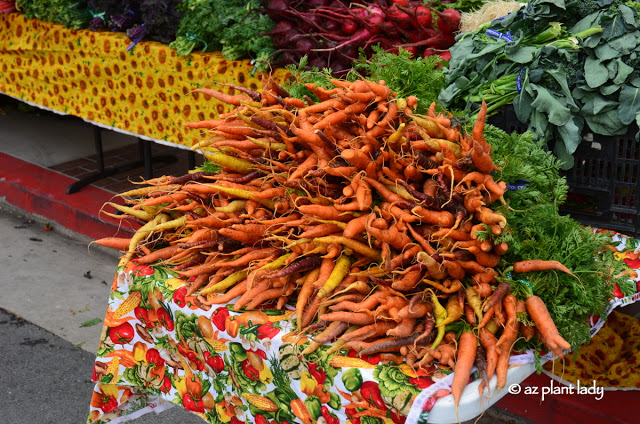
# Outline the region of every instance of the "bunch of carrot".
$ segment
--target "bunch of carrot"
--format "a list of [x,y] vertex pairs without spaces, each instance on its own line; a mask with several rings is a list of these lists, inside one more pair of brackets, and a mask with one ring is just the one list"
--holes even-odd
[[[332,90],[307,84],[320,101],[292,98],[282,86],[269,80],[261,93],[234,86],[232,95],[209,89],[194,90],[237,107],[218,119],[185,124],[206,132],[207,138],[193,147],[222,169],[218,173],[196,172],[180,177],[163,177],[145,181],[146,186],[121,194],[126,205],[109,204],[124,214],[116,216],[140,221],[141,227],[131,239],[96,241],[125,251],[123,259],[146,264],[160,261],[187,279],[188,291],[202,307],[233,302],[235,310],[295,305],[298,331],[313,335],[307,353],[332,340],[332,350],[353,349],[364,355],[380,353],[384,360],[405,361],[416,368],[434,363],[454,369],[457,400],[475,362],[486,379],[497,373],[500,387],[505,385],[509,354],[518,335],[530,337],[519,313],[528,311],[542,339],[556,354],[566,347],[543,305],[518,303],[506,284],[497,284],[497,267],[509,246],[491,241],[506,228],[506,218],[490,209],[492,203],[504,200],[505,182],[494,180],[491,148],[483,136],[486,104],[482,108],[470,134],[463,131],[448,114],[437,113],[434,103],[426,115],[415,115],[416,97],[398,98],[383,82],[334,80]],[[466,329],[459,338],[445,330],[448,324],[463,321]]]

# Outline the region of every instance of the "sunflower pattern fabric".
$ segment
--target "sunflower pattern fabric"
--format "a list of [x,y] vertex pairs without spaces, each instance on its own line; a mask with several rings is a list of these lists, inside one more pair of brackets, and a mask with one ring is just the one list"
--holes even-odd
[[580,379],[580,386],[589,386],[595,381],[597,386],[612,389],[640,389],[640,337],[640,321],[634,317],[614,310],[608,317],[606,323],[592,339],[590,343],[584,346],[577,352],[577,356],[570,354],[565,357],[564,361],[559,359],[546,363],[544,367],[550,373],[572,384],[577,385]]
[[[0,92],[33,105],[76,116],[115,130],[186,148],[203,139],[199,131],[184,127],[183,123],[217,118],[218,114],[228,112],[228,106],[201,94],[192,92],[195,88],[208,87],[221,89],[216,83],[226,83],[259,90],[267,74],[255,73],[249,61],[230,61],[223,58],[220,52],[193,54],[184,58],[166,45],[156,42],[142,42],[132,47],[125,34],[113,32],[94,32],[86,30],[69,30],[62,25],[26,18],[18,13],[0,14]],[[286,76],[286,70],[278,69],[271,74],[279,82]]]

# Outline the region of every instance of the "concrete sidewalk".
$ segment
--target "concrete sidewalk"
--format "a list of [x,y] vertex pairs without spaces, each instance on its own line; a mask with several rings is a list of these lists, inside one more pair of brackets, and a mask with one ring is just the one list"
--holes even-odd
[[[45,222],[33,218],[10,206],[0,203],[0,232],[2,239],[0,246],[0,339],[2,343],[0,350],[3,360],[0,364],[0,384],[4,394],[0,407],[0,422],[10,424],[52,424],[85,423],[88,414],[94,384],[90,381],[110,288],[118,258],[112,253],[99,247],[88,249],[89,239],[60,228],[44,231]],[[177,407],[157,415],[149,414],[131,421],[140,424],[203,423],[199,417]],[[82,325],[90,321],[98,322],[89,326]]]

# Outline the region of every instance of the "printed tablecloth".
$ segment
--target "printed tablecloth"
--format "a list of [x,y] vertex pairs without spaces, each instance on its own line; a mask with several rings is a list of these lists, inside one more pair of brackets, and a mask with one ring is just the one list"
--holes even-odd
[[[266,74],[255,73],[249,61],[228,61],[218,52],[192,54],[184,58],[166,45],[156,42],[142,42],[129,49],[131,43],[124,33],[81,30],[69,30],[62,25],[26,18],[18,13],[0,15],[0,92],[38,107],[76,116],[107,128],[159,142],[187,148],[202,139],[199,131],[184,127],[182,123],[216,118],[218,114],[230,111],[229,106],[212,99],[202,102],[203,95],[191,92],[196,88],[209,86],[229,92],[228,88],[219,86],[214,83],[230,83],[253,89],[261,89]],[[280,82],[287,73],[282,69],[276,69],[271,75]]]
[[[185,280],[161,265],[139,265],[134,261],[119,265],[114,279],[92,379],[96,384],[92,398],[88,423],[118,423],[152,411],[158,412],[176,404],[200,416],[208,423],[299,423],[308,424],[314,422],[358,424],[425,423],[437,399],[449,394],[449,386],[453,373],[433,368],[417,372],[400,361],[386,361],[378,355],[358,359],[353,351],[330,351],[331,345],[325,345],[310,354],[301,355],[311,341],[295,333],[295,316],[292,310],[255,310],[239,313],[224,305],[207,305],[204,296],[186,296]],[[639,269],[637,240],[617,236],[619,257],[634,269]],[[535,355],[528,352],[511,357],[512,364],[532,363]],[[639,300],[640,292],[627,298],[613,300],[610,308]],[[598,319],[593,322],[594,334],[602,327],[604,320]]]

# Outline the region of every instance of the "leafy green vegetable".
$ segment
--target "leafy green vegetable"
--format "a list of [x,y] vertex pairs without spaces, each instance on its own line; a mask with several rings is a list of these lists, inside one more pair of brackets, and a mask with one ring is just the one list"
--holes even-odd
[[205,160],[203,164],[198,168],[199,171],[209,173],[216,173],[220,172],[222,168],[219,165],[207,160]]
[[486,2],[485,0],[466,0],[444,1],[439,1],[435,1],[429,2],[429,7],[439,10],[443,10],[448,8],[460,10],[458,11],[462,12],[472,12],[481,8]]
[[562,162],[563,170],[573,167],[573,154],[581,142],[584,130],[603,135],[626,135],[627,126],[640,118],[640,43],[640,22],[637,11],[618,0],[562,1],[533,0],[516,12],[487,24],[475,31],[459,35],[456,44],[450,49],[452,56],[449,67],[445,71],[447,86],[438,97],[444,106],[472,110],[483,100],[488,103],[490,115],[500,108],[513,104],[517,116],[537,138],[543,139]]
[[18,0],[15,5],[19,11],[23,12],[26,18],[33,18],[45,21],[62,24],[71,29],[82,29],[88,26],[89,21],[92,17],[88,9],[86,0]]
[[291,96],[301,99],[308,96],[315,101],[319,100],[313,93],[304,86],[307,83],[326,88],[334,88],[335,86],[331,81],[333,77],[331,69],[327,68],[320,70],[316,67],[308,67],[308,56],[303,56],[297,65],[286,65],[285,68],[290,74],[289,80],[285,83],[285,87]]
[[[629,285],[628,281],[621,274],[628,266],[614,258],[613,252],[607,247],[615,244],[610,232],[596,232],[569,217],[560,215],[559,206],[564,201],[568,188],[564,179],[559,176],[560,163],[558,159],[545,150],[542,142],[534,139],[531,133],[519,134],[509,134],[488,124],[485,131],[485,137],[492,146],[494,161],[501,167],[500,178],[508,183],[520,180],[526,181],[519,190],[508,190],[504,196],[506,204],[493,206],[507,217],[508,225],[505,231],[495,239],[496,243],[505,242],[509,243],[509,250],[503,257],[502,279],[510,282],[514,293],[523,300],[530,294],[536,294],[545,302],[561,334],[575,348],[590,340],[588,318],[592,315],[603,315],[611,297],[614,283]],[[526,259],[558,260],[573,271],[575,276],[552,272],[535,272],[522,275],[507,274],[510,264]]]
[[354,69],[361,71],[366,78],[375,81],[383,80],[391,89],[397,93],[397,97],[406,97],[414,94],[419,100],[419,106],[416,113],[424,113],[431,103],[437,100],[439,93],[445,85],[445,78],[444,73],[440,67],[444,61],[438,56],[433,56],[413,58],[412,54],[408,51],[400,48],[397,54],[387,52],[379,46],[373,46],[374,53],[369,60],[363,54],[354,64]]
[[274,24],[269,17],[258,12],[260,5],[260,0],[183,0],[180,6],[183,16],[177,31],[176,39],[169,45],[181,55],[189,55],[193,50],[210,51],[221,50],[226,59],[233,60],[244,58],[253,58],[257,68],[261,70],[266,70],[268,65],[266,59],[275,49],[272,44],[270,37],[260,35],[273,28]]

